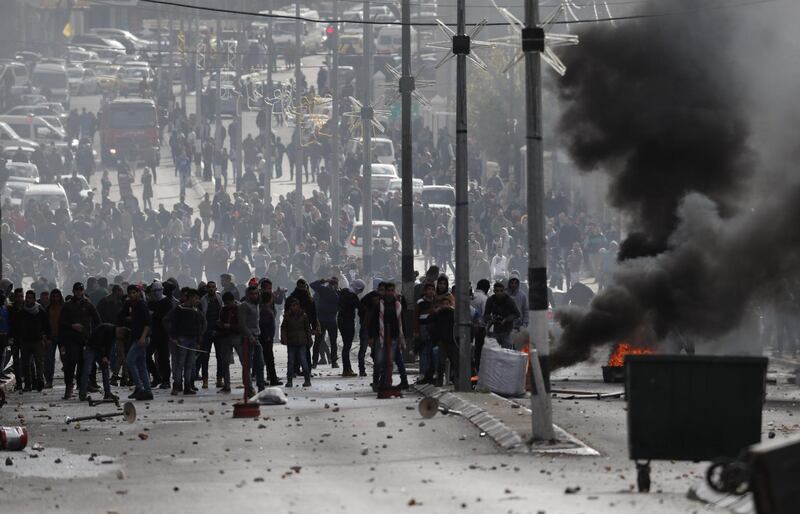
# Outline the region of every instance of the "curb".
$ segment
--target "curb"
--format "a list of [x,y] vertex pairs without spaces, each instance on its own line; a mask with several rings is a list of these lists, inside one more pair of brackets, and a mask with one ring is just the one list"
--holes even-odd
[[454,394],[438,388],[430,384],[413,386],[416,391],[425,397],[437,398],[441,406],[458,412],[483,431],[490,437],[502,448],[506,450],[513,450],[526,445],[520,436],[501,421],[480,408],[460,398]]

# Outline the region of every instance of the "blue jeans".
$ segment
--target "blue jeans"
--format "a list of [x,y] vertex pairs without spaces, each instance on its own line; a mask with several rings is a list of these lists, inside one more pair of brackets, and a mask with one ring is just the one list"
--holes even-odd
[[137,341],[132,341],[126,359],[129,373],[137,389],[141,391],[147,392],[151,391],[149,375],[147,368],[147,344],[143,345],[139,345]]
[[[385,354],[386,352],[384,343],[380,341],[376,341],[374,353],[374,383],[379,387],[384,386],[388,387],[391,386],[391,371],[388,377],[384,376],[387,371],[386,366]],[[393,363],[397,366],[400,377],[403,383],[407,382],[406,372],[398,341],[392,340],[392,355]]]
[[422,339],[419,346],[420,374],[427,380],[432,380],[435,370],[435,365],[433,351],[433,345],[431,339]]
[[[83,349],[83,368],[80,381],[79,393],[82,395],[86,394],[88,389],[88,381],[92,366],[96,360],[96,354],[94,349],[88,346]],[[110,385],[109,366],[108,364],[99,363],[102,375],[104,394],[107,395],[111,393]]]
[[291,382],[293,373],[296,367],[296,365],[299,361],[306,382],[310,382],[310,369],[307,357],[307,348],[303,345],[287,345],[288,362],[287,371],[287,380]]
[[192,387],[192,376],[194,369],[195,352],[191,351],[196,348],[196,338],[178,337],[177,344],[171,345],[173,382],[173,389],[179,389],[181,388],[188,389]]
[[503,348],[512,349],[511,336],[511,332],[505,332],[499,333],[495,332],[494,337],[499,345]]

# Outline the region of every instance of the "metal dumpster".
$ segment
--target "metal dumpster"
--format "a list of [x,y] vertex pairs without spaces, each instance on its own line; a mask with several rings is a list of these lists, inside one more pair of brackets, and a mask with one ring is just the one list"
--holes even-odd
[[734,459],[747,447],[761,441],[762,406],[765,398],[767,359],[763,357],[733,357],[673,355],[630,355],[625,358],[629,457],[638,463],[640,492],[649,490],[649,460],[713,461],[719,459]]

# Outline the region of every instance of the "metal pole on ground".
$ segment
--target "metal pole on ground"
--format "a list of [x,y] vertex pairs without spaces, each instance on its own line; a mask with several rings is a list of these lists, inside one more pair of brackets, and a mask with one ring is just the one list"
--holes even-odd
[[456,197],[455,273],[456,301],[456,334],[458,342],[458,369],[456,387],[457,391],[471,391],[471,325],[469,287],[468,234],[468,218],[469,214],[468,197],[467,142],[467,94],[466,59],[470,49],[469,38],[466,34],[465,0],[457,0],[457,35],[453,37],[453,52],[456,56],[456,175],[455,179]]
[[547,290],[546,247],[543,204],[544,196],[542,128],[542,102],[541,53],[544,49],[545,39],[544,30],[539,27],[539,0],[525,0],[525,27],[522,32],[522,43],[525,54],[526,98],[526,172],[528,179],[527,201],[528,211],[529,260],[528,269],[529,293],[529,324],[530,340],[529,344],[535,391],[531,398],[532,422],[532,434],[535,441],[554,440],[555,436],[552,423],[552,407],[549,395],[549,344],[547,320],[546,316],[548,304]]

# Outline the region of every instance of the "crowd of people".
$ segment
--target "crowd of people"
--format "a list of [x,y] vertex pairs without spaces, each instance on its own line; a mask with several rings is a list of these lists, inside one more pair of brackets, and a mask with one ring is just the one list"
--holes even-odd
[[[130,399],[153,400],[152,388],[171,390],[171,395],[193,395],[214,385],[222,395],[232,391],[231,366],[237,356],[248,397],[269,386],[292,386],[294,377],[302,377],[304,387],[311,386],[312,370],[325,365],[346,377],[367,377],[367,354],[373,362],[372,387],[377,390],[393,387],[410,387],[403,359],[410,352],[420,357],[418,382],[442,385],[454,380],[458,364],[457,342],[454,336],[454,292],[446,275],[433,265],[415,287],[415,305],[407,305],[392,281],[382,281],[369,288],[359,278],[342,287],[338,276],[312,281],[297,279],[291,292],[275,285],[269,277],[250,277],[242,291],[232,282],[230,274],[192,286],[181,286],[176,278],[144,284],[127,282],[118,276],[110,285],[106,277],[91,277],[74,283],[66,295],[58,288],[37,291],[14,286],[7,278],[0,281],[0,356],[10,347],[19,392],[38,391],[53,388],[58,362],[63,372],[66,400],[102,390],[96,376],[100,372],[104,399],[117,399],[113,387],[131,387]],[[494,283],[491,296],[489,280],[481,279],[470,296],[475,329],[473,370],[479,369],[480,353],[489,328],[501,346],[511,348],[511,331],[524,329],[527,305],[518,280]],[[286,346],[287,364],[283,383],[276,367],[276,343]],[[405,332],[406,312],[413,318],[412,333]],[[396,367],[401,381],[393,385],[391,370]],[[209,371],[213,349],[215,374]]]

